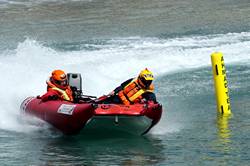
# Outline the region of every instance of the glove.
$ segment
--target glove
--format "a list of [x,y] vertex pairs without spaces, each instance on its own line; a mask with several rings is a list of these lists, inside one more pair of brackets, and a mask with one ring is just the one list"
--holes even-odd
[[147,104],[148,103],[146,99],[144,98],[140,100],[140,103],[143,104]]
[[108,95],[109,96],[114,96],[115,95],[115,91],[111,91]]
[[44,103],[45,102],[49,100],[54,100],[58,99],[58,95],[57,95],[54,93],[50,91],[48,92],[42,96],[41,95],[41,99]]

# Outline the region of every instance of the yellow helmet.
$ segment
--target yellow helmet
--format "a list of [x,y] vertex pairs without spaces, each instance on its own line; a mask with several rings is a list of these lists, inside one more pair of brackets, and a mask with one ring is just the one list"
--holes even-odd
[[140,82],[144,87],[148,88],[154,79],[153,73],[151,71],[146,68],[145,69],[141,71],[138,77],[138,78]]

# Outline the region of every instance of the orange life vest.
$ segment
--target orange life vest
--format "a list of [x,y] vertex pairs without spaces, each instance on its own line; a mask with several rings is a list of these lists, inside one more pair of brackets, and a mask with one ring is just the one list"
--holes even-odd
[[61,99],[73,102],[72,90],[71,90],[69,86],[66,86],[68,87],[64,90],[59,88],[54,85],[51,81],[47,80],[46,82],[48,86],[47,89],[48,90],[52,89],[53,90],[57,91],[59,94]]
[[124,89],[119,92],[118,93],[119,98],[120,98],[123,103],[123,104],[128,105],[132,103],[138,103],[142,98],[142,94],[146,92],[152,92],[154,91],[154,87],[152,83],[148,89],[143,88],[140,84],[139,84],[137,79],[133,79],[127,86],[126,85]]

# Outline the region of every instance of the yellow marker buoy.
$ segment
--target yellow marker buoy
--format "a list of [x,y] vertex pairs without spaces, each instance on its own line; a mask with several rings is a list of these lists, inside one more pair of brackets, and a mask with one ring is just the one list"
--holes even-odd
[[216,96],[217,106],[217,111],[224,115],[228,115],[231,114],[230,102],[228,88],[228,84],[226,76],[226,71],[224,61],[223,54],[219,52],[216,52],[211,55],[212,66],[213,70],[214,82]]

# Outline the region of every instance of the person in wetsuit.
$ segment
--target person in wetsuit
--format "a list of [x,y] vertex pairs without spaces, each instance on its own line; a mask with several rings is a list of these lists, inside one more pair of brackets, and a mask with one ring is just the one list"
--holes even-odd
[[110,96],[103,102],[106,103],[112,103],[128,105],[137,103],[148,102],[152,102],[156,103],[156,97],[154,93],[154,87],[153,83],[154,77],[152,72],[146,68],[140,72],[139,76],[135,78],[128,79],[128,80],[124,82],[109,94]]
[[73,102],[73,94],[71,89],[68,83],[68,79],[67,76],[64,71],[60,70],[54,70],[49,78],[46,82],[47,86],[47,92],[43,95],[41,96],[41,100],[44,102],[50,100],[64,100],[68,101]]

